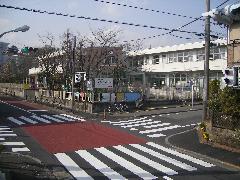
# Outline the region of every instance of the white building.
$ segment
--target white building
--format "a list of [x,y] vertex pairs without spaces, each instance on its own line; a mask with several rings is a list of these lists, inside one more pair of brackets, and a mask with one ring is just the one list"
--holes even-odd
[[[143,91],[146,91],[146,89],[158,89],[181,88],[182,90],[187,89],[193,81],[195,86],[197,86],[200,92],[203,86],[205,54],[204,47],[204,42],[197,42],[193,43],[189,43],[171,46],[159,47],[155,48],[147,49],[137,52],[131,52],[129,55],[129,66],[131,70],[129,76],[129,81],[133,87],[142,87]],[[213,42],[216,46],[211,47],[211,58],[209,63],[210,73],[210,80],[216,79],[220,80],[223,75],[222,70],[227,67],[227,49],[226,40],[220,40],[220,39]]]

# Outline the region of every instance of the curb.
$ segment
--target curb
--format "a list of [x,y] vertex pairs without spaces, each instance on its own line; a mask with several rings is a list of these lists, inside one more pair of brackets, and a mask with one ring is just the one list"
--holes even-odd
[[190,131],[193,131],[195,128],[192,129],[184,131],[174,134],[171,135],[165,138],[165,143],[169,146],[175,149],[176,150],[180,151],[180,152],[189,154],[198,158],[207,161],[205,160],[209,161],[214,164],[218,166],[223,168],[227,168],[229,170],[235,171],[239,171],[240,169],[240,167],[230,163],[224,161],[218,160],[220,159],[213,158],[203,154],[199,153],[186,149],[179,147],[174,145],[169,142],[169,139],[173,137]]

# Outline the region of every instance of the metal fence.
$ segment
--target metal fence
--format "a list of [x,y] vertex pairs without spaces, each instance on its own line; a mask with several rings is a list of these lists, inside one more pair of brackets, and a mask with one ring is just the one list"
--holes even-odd
[[222,112],[211,111],[209,114],[212,121],[212,126],[215,127],[226,129],[233,130],[240,130],[240,114],[230,115],[223,114]]

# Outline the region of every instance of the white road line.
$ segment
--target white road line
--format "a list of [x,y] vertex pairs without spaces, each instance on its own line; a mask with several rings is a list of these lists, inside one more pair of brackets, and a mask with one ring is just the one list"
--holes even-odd
[[35,115],[34,116],[30,116],[38,120],[39,121],[46,123],[51,123],[51,122],[43,118],[39,117]]
[[176,113],[177,116],[179,113]]
[[18,118],[20,118],[21,119],[32,124],[37,124],[38,122],[32,120],[26,117],[22,116]]
[[148,130],[140,131],[138,132],[142,134],[150,133],[159,132],[171,129],[174,129],[182,126],[176,125],[172,126],[170,126],[162,128]]
[[172,149],[167,148],[160,145],[156,144],[152,142],[148,142],[147,144],[151,146],[166,152],[172,154],[181,158],[192,162],[205,167],[211,167],[216,166],[210,163],[205,162],[196,158],[190,156],[176,151]]
[[9,131],[0,131],[0,133],[10,133],[14,131],[11,130],[7,130]]
[[63,122],[63,121],[53,117],[46,115],[40,115],[43,117],[47,118],[56,122]]
[[163,176],[163,179],[169,180],[173,180],[173,179],[167,176]]
[[74,119],[81,121],[87,121],[81,118],[75,117],[70,115],[64,114],[60,114],[60,115],[68,117]]
[[94,179],[90,176],[74,162],[69,156],[64,153],[58,153],[54,155],[57,157],[57,158],[63,165],[73,176],[75,178],[78,180],[87,179],[92,180]]
[[175,175],[179,173],[175,171],[156,162],[151,160],[152,159],[146,158],[146,157],[139,154],[120,145],[116,146],[113,146],[113,147],[130,156],[145,164],[148,164],[146,165],[150,166],[155,169],[168,175]]
[[125,123],[113,124],[114,125],[122,126],[123,125],[128,125],[140,123],[144,122],[148,122],[152,121],[152,119],[149,119],[145,120],[140,120],[132,122]]
[[21,125],[25,124],[25,123],[18,120],[12,117],[8,117],[7,119],[19,125]]
[[[148,128],[159,127],[167,125],[170,125],[170,123],[164,123],[160,124],[147,126],[143,126],[144,128]],[[159,122],[160,122],[160,121],[159,120]]]
[[188,171],[193,171],[198,169],[196,168],[191,166],[185,163],[179,161],[170,157],[166,156],[151,149],[150,149],[138,144],[129,144],[132,146],[146,153],[150,154],[150,155],[165,161],[169,163],[179,167]]
[[0,132],[2,130],[11,130],[11,128],[0,128]]
[[160,114],[159,116],[161,117],[163,115]]
[[17,136],[16,134],[0,134],[0,137],[4,137]]
[[8,126],[0,126],[0,128],[8,128]]
[[8,145],[13,146],[17,145],[16,146],[26,145],[22,142],[0,142],[0,144],[8,146]]
[[76,121],[69,118],[63,116],[57,115],[52,115],[55,117],[68,121]]
[[12,151],[15,152],[26,152],[31,151],[26,147],[22,148],[12,148]]
[[111,125],[112,124],[118,123],[116,124],[121,123],[134,122],[139,120],[143,120],[147,118],[148,117],[142,117],[144,118],[130,119],[131,120],[117,121],[118,122],[114,121],[115,122],[111,121]]
[[146,171],[132,163],[121,157],[108,150],[107,149],[102,147],[103,148],[96,148],[96,150],[102,154],[115,162],[123,167],[124,167],[133,173],[139,176],[140,178],[145,179],[156,179],[157,177]]
[[139,129],[133,128],[129,129],[133,131],[135,131]]
[[152,138],[159,137],[163,137],[167,135],[165,135],[160,133],[158,134],[147,135],[147,136]]
[[4,141],[6,139],[4,138],[0,138],[1,141]]
[[152,124],[156,124],[162,122],[160,121],[153,121],[151,122],[147,122],[143,123],[145,122],[141,123],[143,122],[136,124],[123,126],[120,126],[124,128],[130,127],[134,127],[146,125]]
[[40,110],[36,109],[34,110],[29,110],[27,111],[34,112],[45,112],[49,110]]
[[84,159],[89,163],[95,168],[110,179],[127,179],[112,169],[95,157],[91,154],[85,150],[79,150],[75,152],[77,153]]

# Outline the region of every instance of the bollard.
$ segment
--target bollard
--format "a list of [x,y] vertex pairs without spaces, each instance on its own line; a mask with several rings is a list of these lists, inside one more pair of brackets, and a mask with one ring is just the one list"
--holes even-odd
[[26,94],[25,98],[27,101],[27,97],[28,97]]
[[105,121],[106,119],[106,111],[104,107],[104,112],[103,117]]

